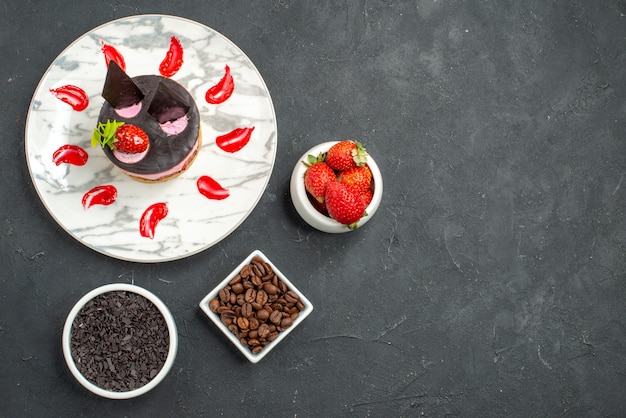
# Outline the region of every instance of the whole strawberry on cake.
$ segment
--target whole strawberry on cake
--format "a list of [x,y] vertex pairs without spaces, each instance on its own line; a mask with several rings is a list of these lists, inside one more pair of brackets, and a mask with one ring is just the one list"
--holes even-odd
[[114,61],[110,61],[102,94],[105,101],[99,115],[98,124],[92,135],[92,146],[100,145],[111,162],[132,178],[148,182],[162,182],[174,177],[185,171],[194,160],[201,145],[200,119],[198,109],[192,96],[182,85],[166,77],[155,75],[143,75],[131,78]]

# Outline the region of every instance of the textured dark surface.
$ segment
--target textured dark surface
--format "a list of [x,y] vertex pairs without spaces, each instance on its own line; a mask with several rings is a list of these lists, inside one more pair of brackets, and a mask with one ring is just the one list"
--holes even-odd
[[[626,157],[626,3],[622,1],[408,1],[298,2],[168,1],[157,7],[154,1],[0,1],[0,124],[2,128],[0,226],[0,403],[3,416],[428,416],[495,417],[509,416],[626,417],[626,223],[624,218]],[[98,25],[119,17],[141,13],[173,14],[197,20],[229,37],[254,61],[270,89],[278,118],[278,156],[268,189],[250,217],[227,240],[191,258],[163,264],[143,265],[110,259],[87,249],[63,231],[43,207],[30,180],[24,154],[24,125],[32,93],[49,64],[74,39]],[[60,336],[66,314],[82,294],[100,285],[118,281],[138,284],[158,294],[175,314],[180,336],[179,354],[171,374],[154,392],[130,401],[108,401],[89,394],[73,380],[62,360]],[[255,247],[262,250],[316,306],[312,315],[258,365],[249,364],[201,313],[196,304]],[[357,232],[336,236],[314,231],[299,219],[289,200],[288,181],[298,157],[316,143],[347,138],[361,139],[382,169],[386,187],[381,208],[369,223]]]

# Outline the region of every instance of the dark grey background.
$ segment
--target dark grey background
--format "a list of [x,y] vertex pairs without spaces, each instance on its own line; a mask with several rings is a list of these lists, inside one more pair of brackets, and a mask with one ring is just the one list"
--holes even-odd
[[[0,0],[0,125],[2,129],[0,224],[0,403],[3,416],[425,416],[498,417],[509,416],[626,417],[626,226],[624,215],[626,188],[626,1],[462,1],[458,0],[314,2],[180,1],[18,1]],[[33,187],[25,162],[24,127],[32,92],[48,66],[69,43],[96,26],[118,17],[148,13],[172,14],[197,20],[230,38],[251,58],[268,84],[275,106],[279,128],[277,160],[266,193],[245,223],[221,243],[191,258],[163,264],[144,265],[111,259],[86,248],[62,230],[44,208]],[[62,360],[60,334],[68,310],[84,293],[102,284],[122,281],[135,283],[155,292],[170,306],[179,327],[180,349],[172,374],[151,393],[131,401],[108,401],[89,394],[73,380]],[[316,306],[312,315],[258,365],[249,364],[201,313],[196,304],[235,266],[254,249],[262,249]],[[385,191],[380,211],[362,230],[338,236],[316,232],[301,221],[290,203],[288,186],[291,170],[301,154],[319,142],[346,138],[362,140],[383,171]]]

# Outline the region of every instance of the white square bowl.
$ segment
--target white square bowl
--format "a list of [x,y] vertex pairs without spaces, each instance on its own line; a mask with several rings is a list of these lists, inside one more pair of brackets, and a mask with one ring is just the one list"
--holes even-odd
[[[199,305],[202,310],[209,318],[239,350],[251,363],[257,363],[271,351],[313,311],[313,305],[279,270],[260,250],[255,250],[245,259],[222,281],[207,295],[203,298]],[[244,345],[240,340],[222,321],[219,315],[211,310],[210,305],[211,300],[218,298],[219,292],[229,284],[233,278],[239,274],[244,266],[251,264],[255,257],[258,257],[269,265],[280,281],[284,282],[288,289],[296,293],[304,308],[293,322],[291,326],[279,332],[277,337],[266,345],[259,353],[253,353],[250,348]]]

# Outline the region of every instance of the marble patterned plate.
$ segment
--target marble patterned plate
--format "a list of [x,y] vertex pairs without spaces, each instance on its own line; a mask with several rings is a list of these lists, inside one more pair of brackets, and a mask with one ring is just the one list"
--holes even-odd
[[[277,145],[277,130],[275,114],[269,91],[255,66],[239,48],[221,34],[199,23],[178,17],[159,15],[141,15],[119,19],[93,29],[68,46],[54,61],[43,76],[34,94],[28,114],[25,133],[25,144],[27,163],[36,190],[46,208],[59,225],[80,242],[101,253],[118,259],[139,262],[162,262],[180,259],[201,252],[228,236],[248,217],[266,189],[274,164]],[[100,148],[91,148],[90,139],[103,101],[101,94],[106,72],[103,45],[111,45],[124,57],[127,73],[132,77],[145,74],[159,74],[159,66],[166,56],[172,35],[180,40],[184,54],[182,67],[171,78],[186,87],[195,99],[201,115],[202,145],[194,164],[180,176],[163,183],[150,184],[132,180],[109,162]],[[139,228],[140,218],[149,206],[160,201],[167,204],[169,214],[156,225],[153,239],[142,236]],[[228,64],[235,84],[233,95],[221,104],[209,104],[205,99],[205,92],[220,81],[224,74]],[[65,85],[78,86],[88,94],[89,106],[79,112],[49,91]],[[95,205],[85,209],[81,201],[86,192],[99,185],[113,185],[117,190],[117,198],[112,205]],[[254,127],[250,141],[239,151],[225,150],[217,145],[216,138],[243,127]],[[54,151],[67,144],[79,146],[89,153],[87,163],[83,166],[53,162]],[[208,199],[198,191],[197,180],[204,176],[211,177],[230,193],[224,200]]]

